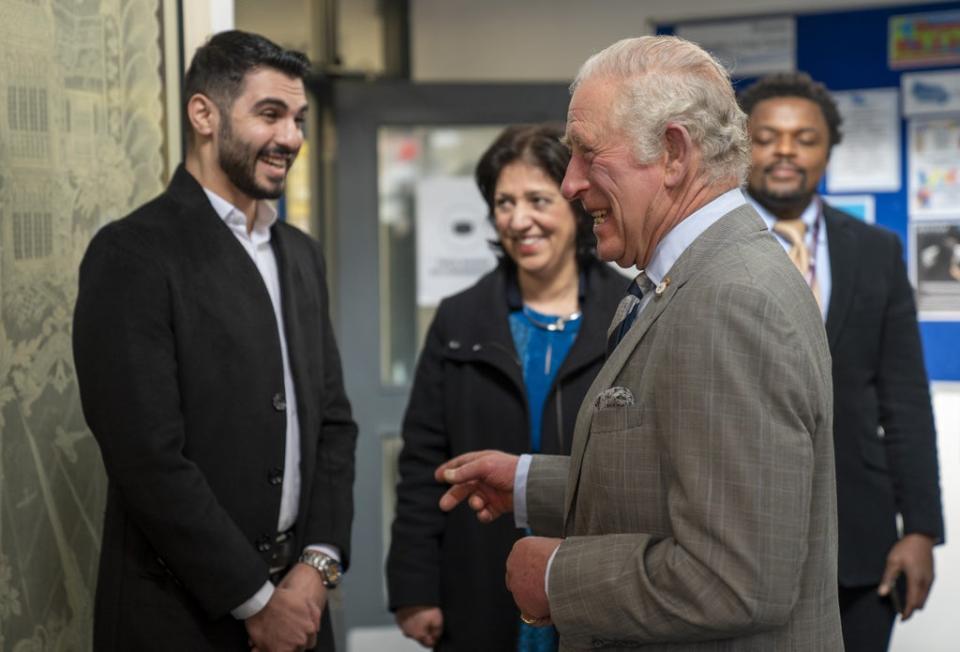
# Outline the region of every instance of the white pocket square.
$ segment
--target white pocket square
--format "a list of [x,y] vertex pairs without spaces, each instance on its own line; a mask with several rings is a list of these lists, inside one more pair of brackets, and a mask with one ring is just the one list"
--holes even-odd
[[625,387],[615,386],[604,390],[596,397],[595,402],[596,409],[603,409],[613,407],[621,407],[634,405],[635,401],[631,390]]

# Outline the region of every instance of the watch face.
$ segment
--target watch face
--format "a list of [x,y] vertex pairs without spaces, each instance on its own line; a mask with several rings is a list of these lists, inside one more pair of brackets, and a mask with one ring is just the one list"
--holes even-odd
[[331,558],[325,565],[324,573],[326,580],[334,584],[339,583],[342,576],[341,565]]
[[340,564],[333,558],[326,556],[322,556],[319,561],[316,567],[323,579],[324,584],[329,588],[337,586],[342,576],[342,572]]

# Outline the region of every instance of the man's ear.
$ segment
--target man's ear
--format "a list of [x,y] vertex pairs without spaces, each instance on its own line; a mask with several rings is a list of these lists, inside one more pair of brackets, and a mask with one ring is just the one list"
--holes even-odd
[[219,109],[215,103],[208,97],[201,93],[196,93],[188,100],[186,108],[187,118],[194,132],[201,137],[209,137],[216,132],[219,125]]
[[676,123],[668,123],[664,135],[664,153],[665,161],[664,182],[667,187],[674,187],[680,184],[687,176],[691,168],[695,151],[690,135],[686,128]]

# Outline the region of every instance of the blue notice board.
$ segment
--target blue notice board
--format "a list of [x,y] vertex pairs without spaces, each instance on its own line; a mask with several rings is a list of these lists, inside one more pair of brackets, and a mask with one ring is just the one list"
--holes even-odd
[[[945,69],[941,67],[892,69],[888,65],[888,25],[890,17],[911,14],[960,10],[960,1],[933,4],[895,6],[877,9],[801,14],[796,15],[796,53],[797,69],[804,71],[834,91],[900,87],[900,77],[903,72]],[[927,370],[931,380],[960,380],[960,321],[920,321]],[[907,142],[906,121],[901,119],[901,191],[872,193],[875,198],[876,224],[894,231],[900,236],[905,254],[908,250]],[[657,26],[657,34],[673,34],[676,28],[675,24]],[[734,80],[738,89],[748,86],[755,78]],[[825,184],[821,183],[820,192],[826,194]]]

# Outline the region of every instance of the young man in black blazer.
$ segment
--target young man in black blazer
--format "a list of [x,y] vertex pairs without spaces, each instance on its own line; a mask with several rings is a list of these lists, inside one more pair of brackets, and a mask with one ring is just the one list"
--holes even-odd
[[309,65],[305,57],[256,35],[235,31],[217,34],[198,50],[185,79],[184,114],[189,136],[188,154],[165,192],[130,215],[103,228],[92,241],[82,263],[74,326],[74,349],[84,415],[101,448],[109,482],[95,611],[95,650],[271,650],[334,649],[326,607],[327,590],[335,586],[349,556],[356,429],[343,387],[339,356],[330,324],[323,258],[318,243],[278,220],[267,200],[281,196],[287,172],[302,144],[307,103],[303,80]]
[[[826,88],[802,72],[767,77],[740,94],[740,102],[749,119],[753,163],[748,178],[749,198],[783,243],[820,302],[833,360],[834,426],[837,471],[840,605],[845,648],[850,652],[887,650],[898,607],[904,620],[925,603],[934,577],[932,547],[944,540],[934,424],[912,290],[902,261],[902,248],[896,234],[862,222],[825,204],[815,192],[827,165],[832,146],[840,142],[840,115]],[[898,532],[896,514],[902,515],[902,532]],[[907,589],[904,597],[898,597],[898,585]]]

